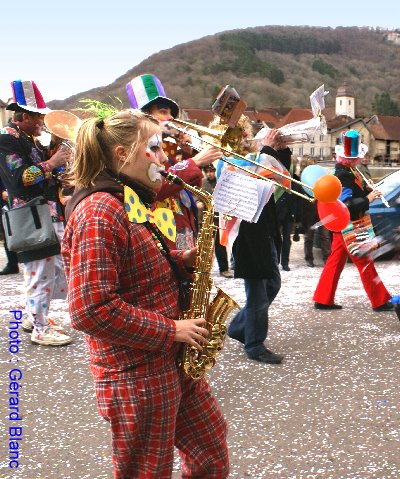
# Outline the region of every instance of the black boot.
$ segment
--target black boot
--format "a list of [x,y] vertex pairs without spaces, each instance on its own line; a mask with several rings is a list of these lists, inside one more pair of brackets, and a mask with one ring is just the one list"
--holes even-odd
[[17,253],[13,252],[8,249],[6,241],[4,241],[4,248],[6,255],[7,259],[7,263],[5,267],[1,272],[0,270],[0,275],[17,274],[19,273],[19,270]]
[[19,268],[17,263],[17,265],[13,265],[7,264],[4,269],[0,271],[0,275],[17,274],[19,273]]

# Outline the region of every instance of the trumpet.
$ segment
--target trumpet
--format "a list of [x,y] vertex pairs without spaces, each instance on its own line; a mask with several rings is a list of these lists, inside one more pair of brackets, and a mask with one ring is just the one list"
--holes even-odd
[[[292,144],[308,142],[318,132],[325,135],[327,131],[325,118],[321,115],[308,120],[300,121],[288,124],[278,128],[287,144]],[[253,141],[260,141],[268,132],[270,129],[263,121],[263,128],[258,132]]]
[[[234,154],[236,158],[242,159],[260,168],[267,170],[292,182],[296,183],[309,190],[313,190],[311,187],[287,175],[272,168],[270,168],[246,157],[238,154],[228,149],[208,141],[202,138],[201,141],[211,146],[213,146],[230,155]],[[262,180],[271,182],[277,186],[285,189],[294,194],[303,198],[312,203],[315,199],[303,194],[269,178],[267,178],[232,162],[225,157],[220,158],[225,162],[234,167]],[[183,130],[176,126],[171,122],[169,122],[173,128],[183,133],[198,139],[198,137],[185,130]],[[198,150],[200,149],[191,144],[189,145]]]

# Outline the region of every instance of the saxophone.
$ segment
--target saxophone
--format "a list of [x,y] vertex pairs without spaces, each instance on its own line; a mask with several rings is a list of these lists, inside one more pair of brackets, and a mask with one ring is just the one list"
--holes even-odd
[[212,195],[201,189],[188,185],[175,175],[165,172],[160,172],[169,182],[180,185],[199,198],[205,205],[203,216],[203,223],[196,242],[197,251],[195,269],[190,289],[190,299],[189,308],[181,313],[179,319],[205,318],[206,322],[205,328],[209,331],[209,342],[201,352],[191,345],[185,345],[179,363],[184,370],[186,375],[194,379],[199,379],[216,364],[215,356],[223,349],[227,331],[225,324],[226,320],[233,308],[240,308],[236,301],[216,286],[217,293],[210,303],[210,297],[213,284],[211,274],[214,246],[217,228],[214,224],[214,203]]

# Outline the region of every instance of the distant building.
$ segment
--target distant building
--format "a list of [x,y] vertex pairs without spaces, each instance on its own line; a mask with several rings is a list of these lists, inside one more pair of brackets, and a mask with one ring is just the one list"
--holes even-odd
[[379,162],[400,164],[400,116],[393,116],[373,115],[370,119],[365,122],[371,134],[371,136],[369,145],[371,158],[373,158],[375,162]]
[[[327,108],[323,111],[327,124],[327,135],[316,135],[308,142],[290,145],[294,156],[309,156],[314,158],[318,161],[324,161],[331,160],[335,154],[335,146],[339,144],[341,132],[350,129],[355,129],[360,133],[361,141],[368,146],[370,158],[373,162],[394,165],[400,164],[400,117],[392,116],[374,115],[368,119],[356,117],[355,108],[355,98],[353,89],[345,83],[336,90],[335,109]],[[311,110],[293,109],[278,123],[278,127],[297,121],[308,120],[311,116]]]
[[13,112],[8,110],[6,110],[7,105],[13,101],[13,100],[14,99],[10,98],[7,103],[3,101],[0,98],[0,128],[8,124],[9,119],[12,118]]
[[4,127],[8,122],[8,120],[10,117],[11,112],[10,112],[7,110],[6,109],[7,103],[3,102],[0,98],[0,128]]
[[387,41],[396,45],[399,45],[400,47],[400,32],[396,31],[392,32],[387,33],[386,38],[385,36],[386,41]]
[[336,94],[336,105],[335,109],[336,113],[336,116],[345,116],[349,117],[353,119],[355,118],[355,99],[353,89],[345,83],[337,89]]

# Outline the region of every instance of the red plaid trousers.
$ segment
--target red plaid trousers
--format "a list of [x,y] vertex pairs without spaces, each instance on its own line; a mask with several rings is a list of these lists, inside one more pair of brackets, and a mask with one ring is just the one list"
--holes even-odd
[[182,371],[175,369],[169,371],[144,377],[129,378],[108,382],[96,382],[96,393],[100,415],[110,423],[111,429],[114,470],[115,479],[170,479],[172,474],[174,446],[176,446],[182,459],[182,478],[213,479],[223,479],[228,477],[229,471],[228,451],[226,441],[227,427],[222,415],[206,381],[202,379],[195,381],[184,376]]

